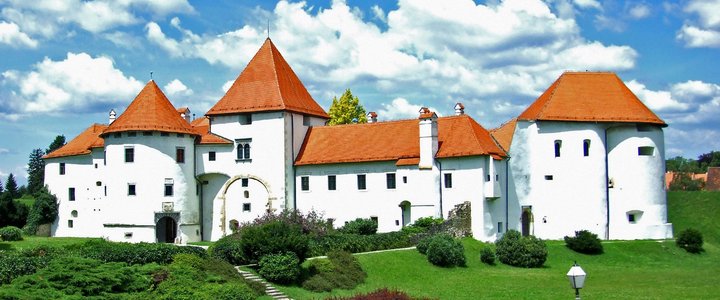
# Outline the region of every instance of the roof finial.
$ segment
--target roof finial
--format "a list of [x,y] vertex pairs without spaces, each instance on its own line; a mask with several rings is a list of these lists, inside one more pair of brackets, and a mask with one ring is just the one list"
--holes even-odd
[[267,19],[267,37],[269,40],[270,36],[270,28],[269,19]]
[[150,71],[150,80],[153,80],[153,71]]

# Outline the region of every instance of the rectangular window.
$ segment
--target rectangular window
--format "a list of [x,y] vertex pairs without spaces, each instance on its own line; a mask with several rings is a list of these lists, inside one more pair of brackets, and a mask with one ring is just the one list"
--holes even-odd
[[627,215],[628,217],[628,222],[631,223],[636,223],[636,218],[635,214],[629,214]]
[[250,212],[251,210],[251,204],[249,203],[243,203],[243,212]]
[[240,125],[248,125],[252,123],[252,119],[251,114],[243,114],[239,115],[239,121]]
[[137,133],[135,132],[128,132],[128,137],[133,137],[137,136]]
[[125,161],[126,163],[130,163],[134,162],[134,148],[125,148]]
[[135,196],[136,194],[136,184],[132,183],[131,183],[129,184],[128,185],[128,196]]
[[554,156],[556,157],[560,157],[561,153],[561,147],[562,141],[560,140],[555,140],[554,145]]
[[74,224],[73,220],[68,220],[68,228],[73,228]]
[[553,175],[546,175],[544,176],[545,180],[552,180],[554,179]]
[[183,148],[176,148],[176,162],[179,163],[184,163],[185,161],[185,149]]
[[486,176],[486,182],[492,181],[491,180],[491,176],[492,175],[488,174]]
[[307,176],[302,176],[301,179],[301,190],[304,191],[309,191],[309,177]]
[[497,233],[503,233],[503,222],[498,222],[497,225]]
[[444,176],[444,187],[447,188],[452,188],[452,174],[450,173],[445,173]]
[[60,163],[59,166],[59,173],[60,175],[64,175],[66,173],[65,164],[66,163]]
[[336,175],[328,175],[328,190],[336,190]]
[[387,173],[386,176],[386,183],[387,189],[395,189],[396,187],[396,174],[394,173]]
[[408,180],[407,181],[407,176],[403,176],[403,183],[406,184],[407,184]]
[[311,126],[311,120],[310,116],[304,115],[303,116],[303,125],[306,126]]
[[358,190],[366,190],[366,175],[364,174],[358,174],[357,177],[357,186]]
[[144,131],[143,134],[143,136],[151,136],[154,134],[150,131]]
[[69,201],[75,201],[76,199],[75,190],[76,189],[72,187],[68,189],[68,197]]
[[169,133],[165,132],[161,132],[160,135],[161,136],[165,137],[169,136]]
[[174,192],[174,183],[173,179],[169,178],[167,178],[165,179],[164,192],[164,196],[168,197],[173,196]]
[[241,186],[244,187],[248,187],[249,183],[249,179],[247,178],[242,178],[241,181]]
[[215,151],[211,151],[208,153],[208,157],[209,161],[215,161],[216,159],[216,153]]
[[644,146],[646,147],[638,147],[638,155],[641,156],[653,156],[654,154],[654,147]]
[[106,166],[106,161],[107,163],[106,158],[106,151],[107,153],[106,149],[103,153],[103,165]]
[[107,186],[104,186],[104,196],[107,196]]
[[637,124],[637,131],[640,132],[647,132],[652,131],[653,127],[651,125],[643,124]]

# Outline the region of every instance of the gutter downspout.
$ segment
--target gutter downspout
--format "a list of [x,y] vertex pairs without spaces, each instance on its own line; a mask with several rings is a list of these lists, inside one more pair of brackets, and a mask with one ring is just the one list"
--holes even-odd
[[203,223],[204,225],[203,204],[202,200],[203,198],[203,185],[201,179],[197,175],[197,144],[193,144],[193,149],[194,171],[193,175],[196,181],[197,186],[199,191],[196,191],[199,196],[199,213],[200,235],[200,239],[202,242],[204,228]]
[[295,157],[294,150],[294,117],[292,113],[289,113],[289,114],[291,118],[291,163],[292,171],[293,189],[292,194],[293,192],[293,211],[297,211],[296,188],[296,167],[294,164]]
[[443,194],[442,192],[443,182],[442,165],[439,159],[435,159],[438,165],[439,173],[439,197],[440,203],[439,201],[441,219],[444,219],[443,204]]
[[608,145],[607,132],[610,127],[604,129],[604,136],[605,160],[605,164],[606,184],[605,188],[606,196],[606,232],[605,239],[608,240],[610,239],[610,208],[609,185],[609,173],[608,154],[609,156]]
[[506,171],[505,178],[506,176],[505,187],[505,232],[507,232],[509,227],[509,160],[511,159],[508,155],[506,162]]

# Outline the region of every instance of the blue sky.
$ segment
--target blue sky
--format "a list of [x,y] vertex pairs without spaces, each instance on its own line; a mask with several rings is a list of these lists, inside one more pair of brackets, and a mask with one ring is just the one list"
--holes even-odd
[[0,0],[0,180],[5,181],[7,174],[14,173],[22,184],[26,181],[25,167],[32,148],[46,148],[55,136],[63,133],[69,140],[93,123],[106,123],[109,109],[122,112],[150,77],[150,72],[176,107],[187,106],[198,116],[204,114],[223,94],[229,83],[239,74],[267,36],[268,23],[271,38],[319,104],[327,109],[332,98],[350,87],[368,111],[377,111],[381,120],[415,117],[419,106],[428,106],[444,115],[451,114],[453,103],[464,102],[466,112],[487,128],[493,128],[521,112],[565,70],[615,71],[646,105],[666,121],[666,155],[693,157],[712,150],[720,150],[720,67],[720,0],[653,1],[585,0],[437,1],[229,1],[145,0],[104,1]]

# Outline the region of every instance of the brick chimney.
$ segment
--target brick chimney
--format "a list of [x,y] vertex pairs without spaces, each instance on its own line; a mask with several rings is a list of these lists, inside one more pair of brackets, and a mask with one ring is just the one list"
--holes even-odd
[[432,169],[434,162],[434,158],[438,150],[438,136],[437,115],[426,107],[422,107],[419,112],[420,113],[419,120],[419,131],[420,153],[419,169]]

